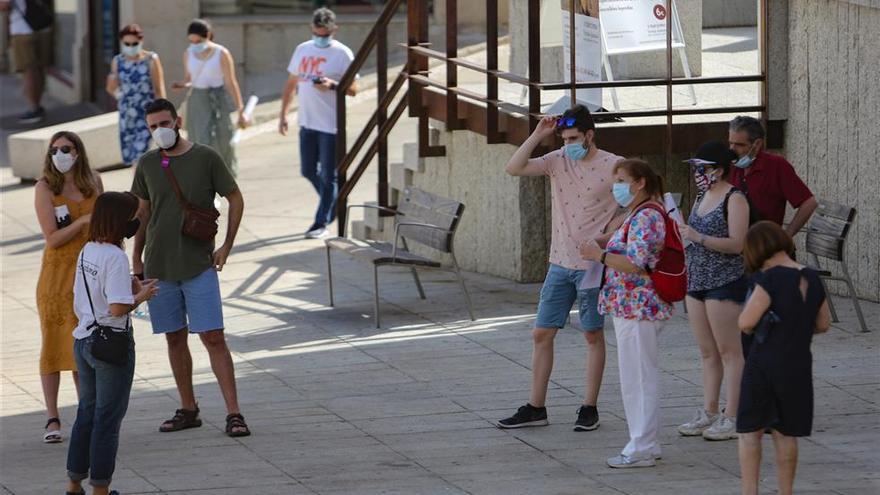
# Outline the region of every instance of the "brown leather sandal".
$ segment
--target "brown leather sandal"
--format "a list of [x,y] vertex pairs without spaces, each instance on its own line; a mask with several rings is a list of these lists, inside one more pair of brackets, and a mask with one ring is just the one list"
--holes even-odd
[[231,437],[242,437],[249,436],[251,433],[241,414],[237,413],[227,415],[226,420],[226,434]]
[[202,421],[198,418],[199,412],[200,412],[198,406],[195,410],[177,409],[174,416],[170,419],[162,423],[159,428],[159,432],[173,432],[191,428],[199,427],[202,425]]

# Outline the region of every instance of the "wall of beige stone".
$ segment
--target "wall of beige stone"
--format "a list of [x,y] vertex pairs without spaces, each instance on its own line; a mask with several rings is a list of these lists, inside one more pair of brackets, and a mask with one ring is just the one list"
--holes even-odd
[[[414,174],[413,185],[433,193],[455,199],[465,204],[465,209],[455,240],[457,258],[463,269],[499,276],[520,282],[535,282],[543,280],[546,270],[549,245],[548,221],[550,212],[544,178],[521,178],[508,176],[503,169],[516,147],[507,144],[487,145],[484,136],[468,131],[444,132],[443,139],[447,152],[445,157],[425,158],[424,172]],[[423,252],[415,246],[414,251]]]
[[[880,86],[877,69],[880,63],[880,1],[788,0],[788,58],[789,104],[785,143],[787,156],[818,198],[853,206],[858,209],[856,221],[847,241],[848,264],[860,297],[880,301],[880,167],[877,162],[880,151]],[[840,285],[831,288],[841,294]]]

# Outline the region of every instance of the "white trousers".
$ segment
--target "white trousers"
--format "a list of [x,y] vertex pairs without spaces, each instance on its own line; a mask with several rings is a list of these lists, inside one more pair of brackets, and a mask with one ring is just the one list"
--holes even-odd
[[616,335],[621,392],[630,438],[621,454],[638,459],[645,459],[658,456],[662,453],[658,439],[659,431],[659,371],[658,359],[659,353],[658,338],[663,322],[625,319],[615,317],[613,321]]

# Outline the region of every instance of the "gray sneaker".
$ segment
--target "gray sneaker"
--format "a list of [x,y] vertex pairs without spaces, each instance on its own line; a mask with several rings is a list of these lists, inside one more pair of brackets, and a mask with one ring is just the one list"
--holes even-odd
[[714,424],[719,416],[719,413],[711,414],[704,409],[700,408],[696,411],[692,420],[679,426],[677,431],[683,436],[698,436],[702,435],[704,431]]
[[703,438],[707,440],[718,441],[729,440],[738,438],[738,435],[736,431],[736,419],[728,417],[722,414],[713,424],[702,433]]
[[628,468],[651,467],[656,465],[655,459],[652,457],[645,459],[637,459],[621,454],[620,455],[607,459],[607,465],[612,468],[616,468],[623,469]]

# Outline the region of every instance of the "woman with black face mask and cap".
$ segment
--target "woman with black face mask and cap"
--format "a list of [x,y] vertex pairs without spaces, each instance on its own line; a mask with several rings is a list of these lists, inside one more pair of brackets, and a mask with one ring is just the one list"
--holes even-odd
[[79,321],[74,332],[74,354],[79,372],[80,393],[76,420],[71,433],[67,464],[69,481],[67,494],[83,494],[82,480],[89,478],[95,495],[110,495],[109,487],[115,467],[120,427],[127,408],[135,366],[134,344],[129,313],[157,293],[155,280],[141,281],[130,275],[130,265],[123,247],[123,238],[133,237],[139,228],[137,197],[127,192],[108,192],[100,195],[95,202],[87,242],[78,256],[74,286],[74,310]]

